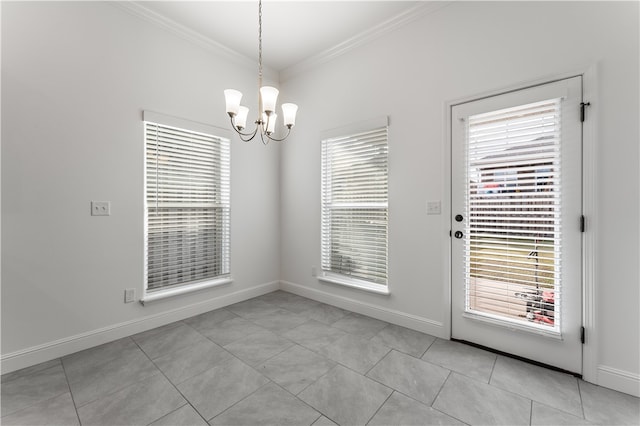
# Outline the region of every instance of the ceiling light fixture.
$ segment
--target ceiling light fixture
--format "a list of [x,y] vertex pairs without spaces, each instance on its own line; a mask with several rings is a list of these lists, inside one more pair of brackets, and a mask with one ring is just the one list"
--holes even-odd
[[243,94],[239,91],[234,89],[228,89],[224,91],[226,104],[226,111],[230,117],[231,123],[233,128],[240,136],[243,141],[247,142],[253,139],[259,131],[263,144],[267,144],[270,140],[277,141],[282,141],[288,137],[295,122],[298,105],[291,103],[282,104],[282,109],[284,124],[287,129],[286,135],[280,139],[273,136],[277,118],[277,114],[275,113],[277,97],[280,92],[275,87],[267,86],[262,86],[263,71],[262,60],[262,0],[259,0],[258,11],[259,42],[258,57],[259,66],[258,85],[260,87],[258,95],[258,108],[259,112],[253,132],[243,132],[246,126],[249,108],[239,105]]

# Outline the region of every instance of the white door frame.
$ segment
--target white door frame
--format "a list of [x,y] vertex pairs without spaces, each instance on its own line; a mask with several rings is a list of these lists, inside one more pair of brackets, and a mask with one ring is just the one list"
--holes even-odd
[[597,63],[572,72],[552,75],[538,80],[513,85],[444,102],[443,143],[443,184],[442,222],[443,272],[444,279],[443,298],[444,309],[443,328],[444,334],[451,337],[451,287],[451,240],[450,231],[452,227],[451,219],[452,185],[451,179],[452,165],[451,149],[452,145],[452,109],[455,105],[487,97],[493,96],[579,75],[583,76],[583,100],[590,103],[586,113],[586,119],[583,125],[583,174],[582,178],[583,190],[583,213],[586,219],[586,229],[583,234],[582,273],[583,303],[583,324],[586,330],[586,338],[583,347],[583,363],[582,374],[585,381],[597,384],[598,374],[597,344],[598,338],[596,324],[597,302],[596,294],[595,267],[597,232],[597,209],[596,196],[597,192],[596,157],[598,104],[597,97]]

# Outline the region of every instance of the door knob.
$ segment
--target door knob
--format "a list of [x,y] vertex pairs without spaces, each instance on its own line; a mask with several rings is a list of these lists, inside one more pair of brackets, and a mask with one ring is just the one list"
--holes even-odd
[[455,216],[455,220],[458,222],[462,222],[463,218],[464,217],[460,214],[458,214]]
[[456,231],[454,234],[455,238],[460,239],[463,237],[463,233],[460,231]]

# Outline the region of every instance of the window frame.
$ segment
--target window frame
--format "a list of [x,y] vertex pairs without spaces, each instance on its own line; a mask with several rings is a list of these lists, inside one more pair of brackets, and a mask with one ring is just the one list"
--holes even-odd
[[[319,281],[341,285],[379,294],[390,295],[389,284],[389,260],[388,253],[389,221],[389,199],[388,195],[389,177],[389,157],[388,116],[383,116],[372,119],[326,131],[321,133],[321,236],[321,265],[320,272],[317,277]],[[361,277],[344,274],[327,267],[332,261],[325,256],[331,251],[330,244],[331,237],[326,233],[329,219],[328,214],[332,203],[328,201],[329,196],[327,192],[328,188],[329,173],[326,155],[326,145],[334,140],[355,137],[360,133],[380,132],[384,130],[385,134],[384,145],[386,149],[385,165],[386,171],[386,177],[385,186],[386,196],[383,203],[377,202],[362,203],[358,206],[352,206],[353,210],[366,208],[366,204],[375,209],[384,209],[386,214],[385,228],[384,261],[384,283],[378,282]],[[338,208],[350,208],[342,206]]]
[[[144,218],[144,238],[143,297],[139,300],[142,304],[166,298],[180,295],[208,288],[227,284],[232,282],[231,273],[231,244],[230,239],[231,217],[230,188],[231,162],[230,131],[210,125],[144,110],[143,115],[143,135],[144,139],[143,148],[143,155],[144,161],[143,172],[144,184],[143,188]],[[219,151],[222,163],[222,169],[211,179],[216,179],[221,186],[221,205],[223,212],[223,230],[214,232],[224,240],[220,244],[223,251],[219,256],[219,260],[222,270],[222,274],[195,280],[189,280],[149,290],[148,270],[149,254],[149,213],[147,181],[148,177],[147,158],[147,148],[148,144],[147,135],[148,124],[181,132],[201,135],[221,144]]]

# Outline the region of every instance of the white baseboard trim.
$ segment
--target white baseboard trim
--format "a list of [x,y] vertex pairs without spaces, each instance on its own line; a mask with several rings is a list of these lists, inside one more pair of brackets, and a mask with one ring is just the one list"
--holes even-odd
[[391,309],[336,295],[297,284],[281,280],[280,285],[281,289],[307,298],[331,305],[394,324],[432,335],[438,337],[449,340],[449,336],[445,333],[444,324],[441,322],[418,316]]
[[601,386],[638,397],[640,397],[640,375],[606,366],[600,364],[597,368],[597,384]]
[[203,301],[156,314],[112,325],[17,351],[3,355],[0,359],[0,370],[3,374],[41,363],[109,342],[206,312],[236,303],[280,289],[280,281],[274,281]]

